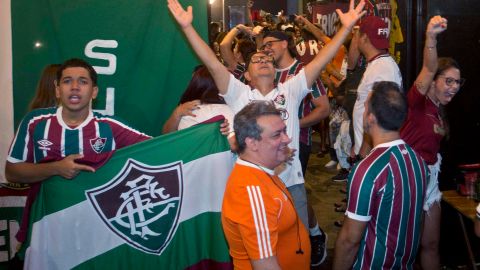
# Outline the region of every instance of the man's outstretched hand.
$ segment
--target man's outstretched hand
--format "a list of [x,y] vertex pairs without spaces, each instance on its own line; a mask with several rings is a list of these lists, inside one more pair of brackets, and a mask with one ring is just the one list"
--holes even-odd
[[168,4],[168,7],[171,13],[176,20],[179,25],[183,28],[185,28],[189,26],[191,26],[193,18],[192,6],[187,6],[187,10],[184,9],[177,0],[167,0]]
[[354,4],[354,0],[350,0],[350,4],[348,13],[343,13],[340,9],[336,9],[336,11],[343,26],[349,28],[347,29],[352,29],[355,24],[366,12],[367,11],[363,10],[365,5],[365,1],[363,0],[355,7]]

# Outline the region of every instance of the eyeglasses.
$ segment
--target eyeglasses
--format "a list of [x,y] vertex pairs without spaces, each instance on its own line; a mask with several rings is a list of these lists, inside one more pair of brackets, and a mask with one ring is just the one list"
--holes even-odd
[[260,50],[264,50],[266,48],[270,49],[272,46],[274,42],[280,42],[285,40],[271,40],[273,41],[269,41],[263,44],[263,46],[261,46]]
[[273,63],[274,59],[273,56],[267,55],[257,56],[259,55],[255,55],[251,57],[250,62],[251,63],[258,63],[262,62],[269,63]]
[[452,87],[455,82],[459,87],[462,87],[464,84],[466,80],[467,79],[461,78],[457,80],[451,77],[439,76],[437,77],[443,77],[447,86]]

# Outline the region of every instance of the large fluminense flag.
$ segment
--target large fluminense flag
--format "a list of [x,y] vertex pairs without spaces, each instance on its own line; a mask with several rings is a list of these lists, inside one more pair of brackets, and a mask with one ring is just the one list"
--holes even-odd
[[32,209],[29,241],[25,261],[27,269],[231,269],[228,249],[221,226],[220,213],[225,185],[234,162],[225,137],[220,134],[218,123],[201,125],[143,142],[117,151],[109,162],[94,173],[81,173],[73,181],[55,177],[43,182],[39,195]]

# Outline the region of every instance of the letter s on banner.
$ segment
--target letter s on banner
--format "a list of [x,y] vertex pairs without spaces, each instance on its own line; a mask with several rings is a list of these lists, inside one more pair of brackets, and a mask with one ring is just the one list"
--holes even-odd
[[115,73],[116,69],[116,64],[117,60],[115,55],[109,53],[93,52],[93,48],[97,47],[106,48],[117,48],[119,43],[115,40],[104,40],[96,39],[89,42],[86,46],[84,52],[86,56],[91,58],[100,59],[108,61],[109,65],[105,67],[99,66],[93,66],[95,70],[96,70],[98,74],[111,75]]

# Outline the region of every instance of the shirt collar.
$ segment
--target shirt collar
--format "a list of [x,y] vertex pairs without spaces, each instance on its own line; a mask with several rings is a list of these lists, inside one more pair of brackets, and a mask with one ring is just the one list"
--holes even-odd
[[405,143],[402,139],[398,139],[396,140],[395,140],[388,142],[376,145],[374,148],[374,149],[379,148],[386,148],[399,145],[401,144],[405,144]]
[[237,164],[246,166],[257,169],[260,169],[267,173],[271,175],[274,175],[274,171],[272,170],[257,164],[252,163],[248,161],[246,161],[240,158],[238,158],[236,162]]
[[67,129],[73,130],[77,129],[81,129],[90,122],[93,118],[93,111],[90,109],[89,113],[86,119],[80,124],[73,128],[72,128],[65,123],[62,116],[63,106],[59,106],[57,109],[56,115],[59,123],[61,126]]

